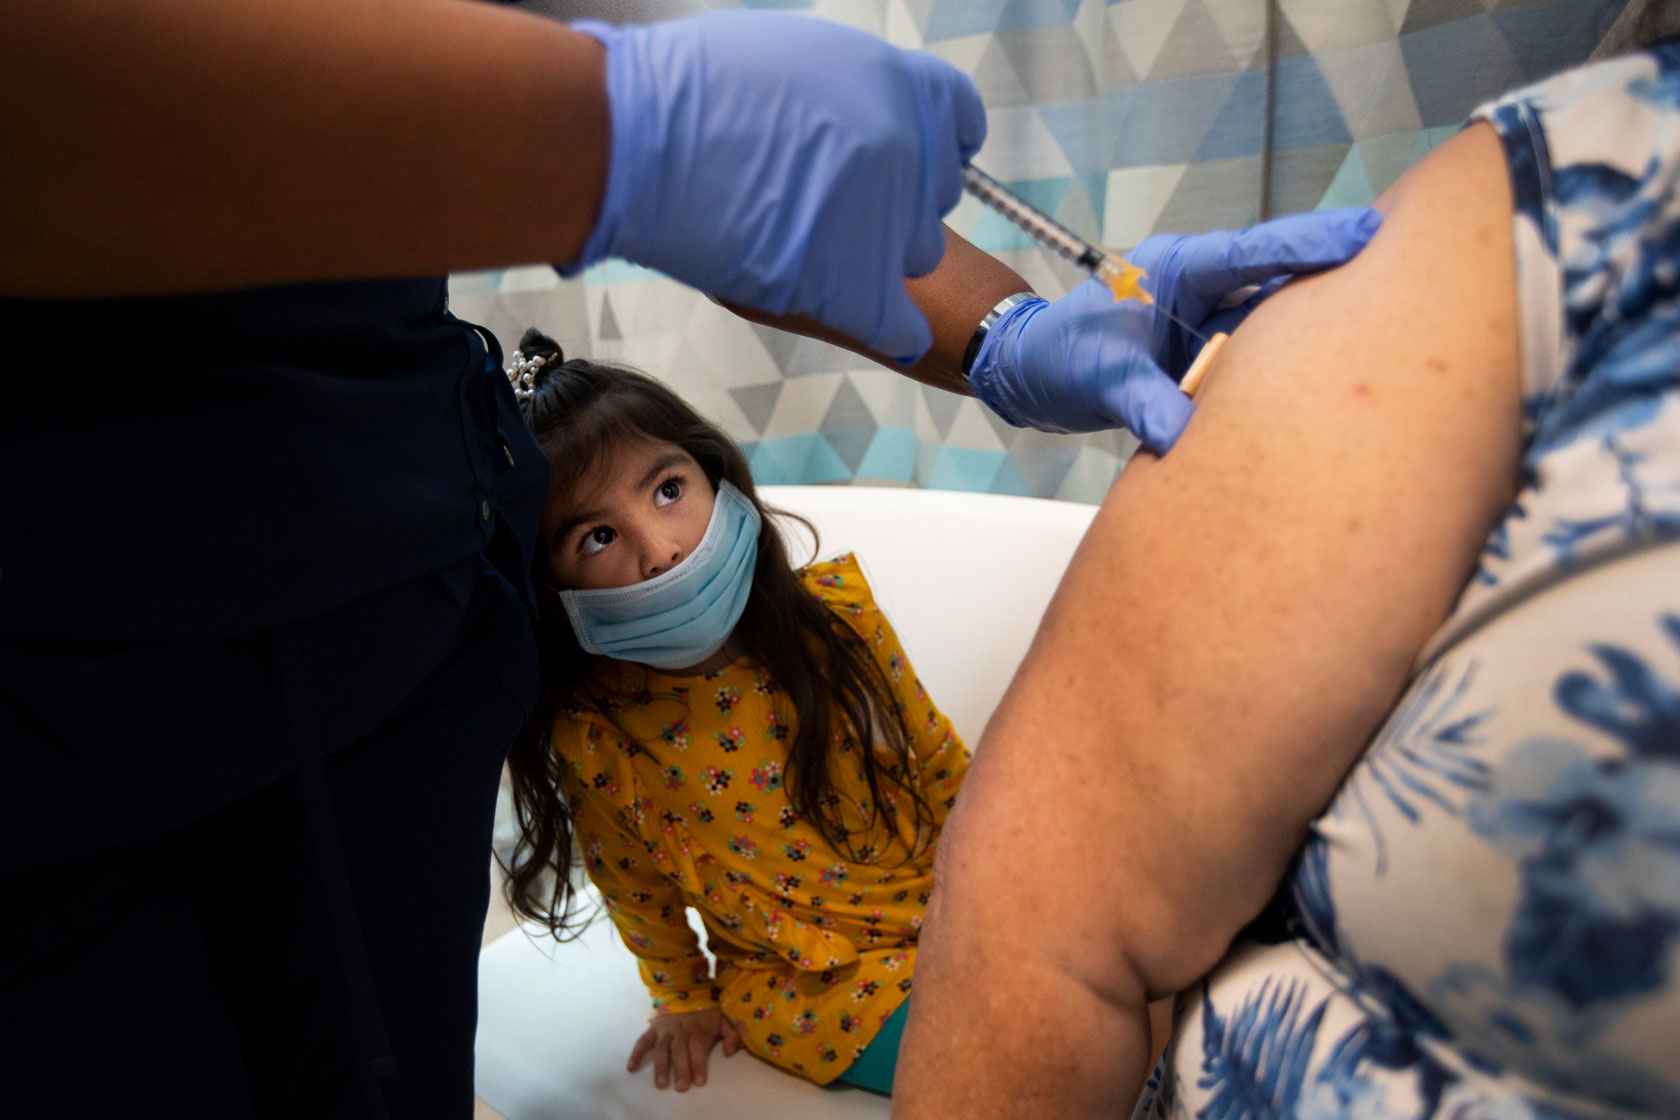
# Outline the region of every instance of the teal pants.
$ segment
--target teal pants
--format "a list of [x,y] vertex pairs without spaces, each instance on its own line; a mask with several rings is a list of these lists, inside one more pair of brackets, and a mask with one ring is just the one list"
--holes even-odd
[[837,1082],[862,1088],[884,1095],[891,1096],[899,1047],[908,1011],[909,997],[905,998],[883,1026],[861,1056],[838,1078]]

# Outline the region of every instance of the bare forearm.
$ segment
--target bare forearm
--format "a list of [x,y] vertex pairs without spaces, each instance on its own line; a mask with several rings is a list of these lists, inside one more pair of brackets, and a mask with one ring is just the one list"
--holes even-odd
[[863,355],[925,384],[964,395],[969,392],[961,367],[963,354],[981,318],[1005,296],[1030,290],[1030,286],[1008,266],[946,228],[946,252],[935,272],[907,283],[907,290],[929,321],[933,336],[932,348],[920,361],[909,367],[900,367],[887,357],[863,347],[843,335],[802,316],[774,316],[729,303],[730,310],[753,321],[822,340]]
[[598,212],[609,144],[603,53],[597,42],[552,22],[484,5],[442,0],[273,0],[260,4],[149,0],[113,5],[80,0],[33,0],[13,7],[0,55],[0,209],[6,229],[0,256],[0,294],[47,297],[148,294],[306,280],[406,275],[576,256]]

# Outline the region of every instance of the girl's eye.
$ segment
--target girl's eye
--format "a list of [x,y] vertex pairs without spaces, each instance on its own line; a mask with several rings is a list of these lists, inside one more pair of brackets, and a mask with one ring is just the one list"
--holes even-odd
[[598,526],[585,534],[580,543],[580,551],[586,555],[594,554],[607,546],[616,538],[617,534],[615,530],[607,526]]
[[683,492],[683,484],[680,479],[670,478],[661,483],[656,491],[655,506],[664,506],[679,499]]

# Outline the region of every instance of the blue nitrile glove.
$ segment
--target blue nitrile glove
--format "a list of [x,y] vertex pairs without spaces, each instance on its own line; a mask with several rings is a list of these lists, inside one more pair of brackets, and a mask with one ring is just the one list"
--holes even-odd
[[[1188,421],[1193,405],[1176,385],[1200,349],[1202,342],[1148,305],[1132,300],[1116,301],[1108,287],[1091,279],[1054,303],[1031,299],[1008,310],[988,332],[975,358],[968,382],[975,395],[1011,424],[1055,432],[1085,432],[1125,425],[1151,450],[1161,454],[1172,446]],[[1148,273],[1143,283],[1158,303],[1205,334],[1232,330],[1261,301],[1291,276],[1343,263],[1361,251],[1381,224],[1376,210],[1354,208],[1289,216],[1241,231],[1185,236],[1159,235],[1143,241],[1127,258]],[[1261,287],[1252,295],[1231,307],[1220,307],[1227,296],[1253,284]]]
[[904,280],[933,271],[944,253],[942,217],[961,198],[961,167],[985,139],[986,113],[970,78],[928,54],[900,50],[871,35],[820,20],[769,12],[732,11],[620,28],[588,20],[571,25],[605,44],[612,131],[610,165],[600,218],[579,259],[562,269],[567,276],[608,255],[635,261],[715,296],[774,313],[804,313],[905,364],[920,357],[932,344],[928,323],[906,294]]

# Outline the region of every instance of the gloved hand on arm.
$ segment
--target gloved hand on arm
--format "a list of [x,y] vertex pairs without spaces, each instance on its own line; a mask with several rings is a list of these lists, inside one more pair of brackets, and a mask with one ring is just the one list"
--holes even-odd
[[[968,377],[973,393],[1012,425],[1054,432],[1085,432],[1125,425],[1151,450],[1162,454],[1171,447],[1189,420],[1193,405],[1176,384],[1201,348],[1201,341],[1153,307],[1134,300],[1116,301],[1109,288],[1091,279],[1057,301],[1029,300],[1009,309],[986,334]],[[1233,329],[1255,306],[1290,277],[1344,263],[1363,249],[1381,224],[1378,213],[1365,207],[1290,216],[1236,232],[1214,232],[1191,236],[1156,235],[1139,244],[1127,258],[1148,273],[1143,283],[1157,303],[1207,336]],[[1221,307],[1228,296],[1253,284],[1259,291],[1231,307]]]
[[904,280],[933,271],[945,249],[941,218],[962,196],[961,168],[986,136],[985,110],[970,78],[932,55],[898,49],[866,33],[818,20],[774,13],[736,11],[620,28],[587,20],[570,25],[605,44],[612,134],[610,164],[600,217],[579,258],[561,269],[567,276],[609,255],[642,264],[725,300],[774,313],[804,313],[903,363],[918,359],[932,343],[928,323],[905,293]]

